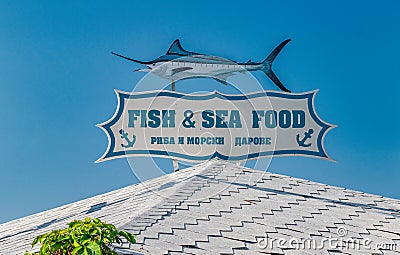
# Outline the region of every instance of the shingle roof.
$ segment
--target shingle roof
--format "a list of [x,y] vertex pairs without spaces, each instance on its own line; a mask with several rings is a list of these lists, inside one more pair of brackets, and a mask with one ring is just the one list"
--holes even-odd
[[[131,232],[136,235],[137,245],[124,244],[115,248],[120,254],[361,254],[400,254],[400,201],[392,199],[276,174],[245,168],[231,162],[212,160],[178,172],[60,207],[6,223],[0,225],[0,254],[22,254],[25,250],[29,250],[31,241],[38,235],[57,228],[64,228],[69,221],[86,217],[99,218]],[[341,243],[332,247],[325,241],[323,249],[318,245],[327,238],[347,239],[356,240],[360,247],[347,246]],[[318,244],[310,249],[295,249],[287,244],[290,240],[303,241],[315,240]],[[264,248],[265,240],[269,241],[281,238],[287,241],[283,246],[276,243]],[[375,249],[377,244],[387,244],[386,250]]]

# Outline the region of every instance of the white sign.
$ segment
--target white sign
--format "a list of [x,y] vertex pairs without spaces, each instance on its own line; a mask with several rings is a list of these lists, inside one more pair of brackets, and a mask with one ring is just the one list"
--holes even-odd
[[324,138],[326,134],[333,126],[321,120],[316,113],[314,107],[314,98],[316,91],[297,94],[272,91],[261,91],[245,95],[241,94],[227,95],[215,91],[207,94],[185,94],[168,91],[154,91],[129,93],[116,91],[118,98],[118,107],[113,117],[106,122],[98,125],[107,134],[109,143],[107,150],[98,162],[111,159],[129,156],[154,156],[181,159],[189,161],[205,160],[215,157],[228,160],[243,160],[260,157],[283,156],[309,156],[330,159],[324,149]]

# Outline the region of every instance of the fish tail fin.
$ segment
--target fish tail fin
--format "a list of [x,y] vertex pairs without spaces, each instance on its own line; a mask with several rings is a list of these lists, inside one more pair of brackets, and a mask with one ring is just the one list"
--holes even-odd
[[275,59],[277,55],[278,55],[285,45],[291,41],[291,39],[286,39],[286,40],[280,43],[267,57],[263,62],[264,63],[268,62],[268,63],[272,64],[272,63]]
[[264,66],[262,70],[281,90],[287,92],[292,92],[286,88],[280,81],[273,71],[272,68],[272,64],[275,59],[285,45],[291,41],[291,39],[287,39],[279,44],[267,57],[262,63]]

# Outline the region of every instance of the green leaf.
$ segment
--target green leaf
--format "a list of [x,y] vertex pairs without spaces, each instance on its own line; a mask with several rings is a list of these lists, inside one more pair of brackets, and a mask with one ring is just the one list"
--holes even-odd
[[91,253],[91,255],[102,255],[101,248],[97,243],[93,242],[91,242],[88,246],[87,244],[87,248]]
[[127,240],[128,241],[132,243],[132,244],[136,243],[136,241],[134,235],[129,233],[125,231],[120,231],[119,234],[120,235],[126,238]]
[[75,247],[72,252],[72,255],[76,255],[75,254],[82,249],[82,246],[78,246],[80,247]]
[[62,247],[62,243],[60,242],[58,242],[52,245],[53,250],[57,251],[58,250]]
[[41,236],[39,236],[35,238],[31,245],[32,245],[32,249],[34,246],[35,245],[38,243]]
[[82,245],[75,240],[73,240],[73,243],[74,247],[78,247]]

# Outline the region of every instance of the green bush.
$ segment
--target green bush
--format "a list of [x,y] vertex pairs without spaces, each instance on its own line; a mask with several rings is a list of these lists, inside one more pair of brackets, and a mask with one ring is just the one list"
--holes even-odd
[[103,222],[98,219],[91,220],[90,218],[86,218],[84,221],[76,220],[69,223],[68,228],[60,230],[55,230],[45,234],[36,237],[32,243],[32,248],[37,244],[42,244],[39,253],[26,253],[25,255],[87,255],[115,255],[118,254],[110,249],[109,245],[112,243],[116,243],[120,244],[122,241],[121,237],[123,237],[132,244],[136,242],[133,234],[131,234],[125,231],[118,231],[114,225]]

